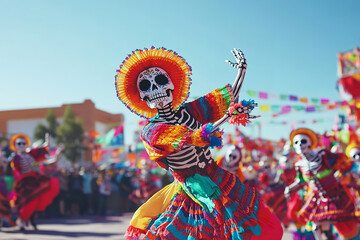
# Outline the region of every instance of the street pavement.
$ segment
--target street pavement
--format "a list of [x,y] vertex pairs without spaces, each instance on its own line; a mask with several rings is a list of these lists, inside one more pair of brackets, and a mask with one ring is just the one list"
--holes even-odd
[[[132,212],[121,216],[95,217],[60,218],[58,219],[38,219],[38,231],[34,231],[30,225],[27,231],[23,232],[19,231],[19,227],[3,228],[0,234],[0,240],[66,240],[75,238],[81,240],[104,240],[102,239],[111,240],[124,240],[124,234],[132,216]],[[291,234],[285,232],[283,239],[286,240],[291,240]]]

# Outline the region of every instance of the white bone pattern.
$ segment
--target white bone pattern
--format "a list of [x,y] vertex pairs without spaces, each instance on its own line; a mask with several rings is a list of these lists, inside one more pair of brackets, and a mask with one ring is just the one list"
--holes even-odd
[[19,155],[21,156],[19,163],[20,167],[21,174],[22,173],[23,174],[30,173],[28,172],[32,171],[35,160],[31,155],[26,153],[23,153]]
[[311,171],[313,173],[317,173],[318,171],[321,167],[323,163],[322,162],[324,154],[325,156],[325,152],[326,151],[322,150],[318,152],[310,159],[307,159],[304,157],[294,165],[297,167],[301,167],[302,171],[306,173],[307,172]]
[[[197,165],[201,168],[205,168],[206,164],[212,162],[212,157],[210,149],[207,147],[197,147],[192,145],[188,145],[178,152],[171,154],[166,158],[169,168],[173,170],[181,170],[189,168]],[[174,125],[184,125],[188,127],[193,130],[197,130],[201,125],[193,116],[188,113],[186,109],[182,107],[182,108],[175,112],[175,116],[169,120],[170,119],[162,119],[164,118],[155,119],[151,122],[156,123],[164,123]],[[164,109],[159,110],[159,114],[169,116],[173,112],[171,104]]]

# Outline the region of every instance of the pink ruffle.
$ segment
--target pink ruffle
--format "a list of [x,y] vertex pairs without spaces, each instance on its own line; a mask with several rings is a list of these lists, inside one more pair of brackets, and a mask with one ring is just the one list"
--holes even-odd
[[147,231],[142,229],[137,228],[130,225],[127,229],[126,233],[125,234],[125,238],[127,239],[136,240],[140,239],[144,239]]

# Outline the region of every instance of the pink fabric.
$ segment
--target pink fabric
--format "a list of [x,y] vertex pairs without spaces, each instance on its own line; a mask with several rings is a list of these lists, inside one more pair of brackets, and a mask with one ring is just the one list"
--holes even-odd
[[258,218],[259,224],[261,228],[261,234],[258,236],[254,236],[250,239],[252,240],[281,240],[283,235],[283,229],[279,220],[274,214],[270,212],[270,211],[266,205],[260,201],[260,209],[258,214]]

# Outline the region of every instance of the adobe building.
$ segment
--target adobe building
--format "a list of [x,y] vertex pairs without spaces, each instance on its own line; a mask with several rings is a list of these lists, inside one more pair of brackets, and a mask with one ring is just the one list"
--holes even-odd
[[[124,120],[123,114],[113,114],[97,109],[92,101],[87,98],[83,103],[65,104],[59,107],[28,109],[14,110],[0,111],[0,134],[9,138],[12,134],[21,133],[28,135],[33,141],[34,129],[39,123],[46,125],[46,121],[45,118],[49,110],[52,109],[57,118],[58,122],[61,123],[66,107],[70,105],[76,118],[82,119],[85,134],[93,130],[97,131],[101,135],[105,134],[110,128],[122,124]],[[90,151],[84,153],[84,160],[92,160],[91,151]]]

